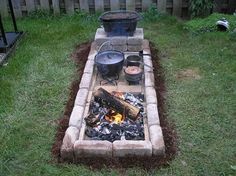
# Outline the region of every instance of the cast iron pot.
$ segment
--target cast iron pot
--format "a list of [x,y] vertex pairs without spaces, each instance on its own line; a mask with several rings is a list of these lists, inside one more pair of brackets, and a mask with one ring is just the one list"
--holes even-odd
[[106,32],[108,36],[133,36],[136,29],[137,23],[141,18],[141,17],[137,12],[133,11],[124,11],[120,10],[122,11],[111,11],[103,13],[99,18],[100,22],[101,21],[105,31]]
[[126,67],[124,71],[125,73],[125,77],[128,82],[134,83],[140,81],[142,78],[143,73],[142,69],[137,66],[128,66],[130,67]]
[[115,76],[119,75],[119,74],[123,67],[124,59],[124,55],[122,52],[113,50],[105,50],[107,51],[102,51],[98,53],[95,57],[95,63],[99,72],[102,76],[108,77]]
[[126,58],[126,63],[125,61],[126,65],[125,63],[126,67],[131,66],[135,66],[139,67],[140,66],[140,62],[142,62],[142,58],[140,56],[136,55],[131,55]]

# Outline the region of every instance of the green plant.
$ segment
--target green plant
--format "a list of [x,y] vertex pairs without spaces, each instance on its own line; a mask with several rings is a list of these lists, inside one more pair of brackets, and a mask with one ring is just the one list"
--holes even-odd
[[229,23],[230,29],[229,27],[229,31],[232,31],[236,26],[235,16],[231,15],[217,13],[213,13],[206,18],[196,18],[192,20],[185,23],[184,28],[184,29],[188,29],[186,30],[190,31],[195,34],[201,34],[203,33],[217,31],[216,23],[219,19],[226,18]]
[[156,6],[152,5],[151,5],[147,11],[143,13],[142,12],[142,16],[145,21],[149,21],[152,22],[157,20],[160,16],[160,14],[157,9]]
[[213,6],[213,0],[190,0],[190,9],[191,17],[202,17],[208,15]]

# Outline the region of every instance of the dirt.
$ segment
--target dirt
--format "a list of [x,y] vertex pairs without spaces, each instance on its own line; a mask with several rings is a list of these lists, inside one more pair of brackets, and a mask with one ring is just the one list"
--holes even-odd
[[[157,157],[137,157],[115,158],[90,158],[92,159],[87,158],[81,159],[77,164],[82,164],[87,166],[91,169],[104,169],[102,168],[117,169],[120,173],[125,172],[126,168],[138,167],[148,171],[162,167],[168,166],[170,161],[173,160],[177,152],[177,135],[174,124],[167,116],[166,112],[165,99],[166,90],[164,73],[160,63],[160,59],[158,56],[158,51],[153,44],[150,44],[154,69],[156,90],[157,94],[159,115],[161,127],[162,127],[166,150],[165,156]],[[90,43],[85,43],[78,46],[72,55],[72,58],[75,62],[77,66],[77,71],[75,75],[78,79],[74,80],[71,84],[70,88],[70,92],[67,103],[65,107],[64,114],[59,121],[58,126],[57,132],[55,137],[55,141],[52,147],[52,155],[58,162],[63,163],[60,156],[60,150],[65,132],[68,126],[69,118],[72,111],[76,95],[79,88],[79,84],[80,80],[87,58],[90,48]]]
[[192,80],[196,79],[197,80],[201,79],[201,77],[199,73],[199,69],[197,68],[190,68],[183,70],[179,71],[176,75],[176,78],[179,80]]

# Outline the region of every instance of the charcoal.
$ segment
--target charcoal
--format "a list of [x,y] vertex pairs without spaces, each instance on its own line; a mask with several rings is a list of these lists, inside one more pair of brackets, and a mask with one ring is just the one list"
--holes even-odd
[[135,106],[141,109],[138,117],[135,121],[125,117],[123,121],[120,123],[111,122],[106,120],[105,116],[110,115],[111,111],[107,106],[103,104],[99,104],[98,102],[94,101],[93,100],[90,104],[90,113],[85,119],[87,127],[85,133],[85,134],[93,140],[106,140],[112,142],[116,140],[144,140],[144,135],[143,118],[146,117],[146,113],[144,111],[143,105],[142,103],[144,98],[142,94],[134,95],[130,93],[125,93],[123,97],[123,99],[134,106]]

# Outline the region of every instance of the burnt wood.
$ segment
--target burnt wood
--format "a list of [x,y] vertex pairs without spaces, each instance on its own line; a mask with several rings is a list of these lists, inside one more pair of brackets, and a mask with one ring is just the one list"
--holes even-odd
[[140,109],[119,98],[114,96],[108,92],[105,89],[101,88],[100,88],[95,92],[94,97],[95,101],[96,101],[102,104],[106,105],[111,108],[120,113],[121,114],[125,114],[126,117],[130,118],[130,119],[135,121],[136,120],[138,115],[140,111]]

